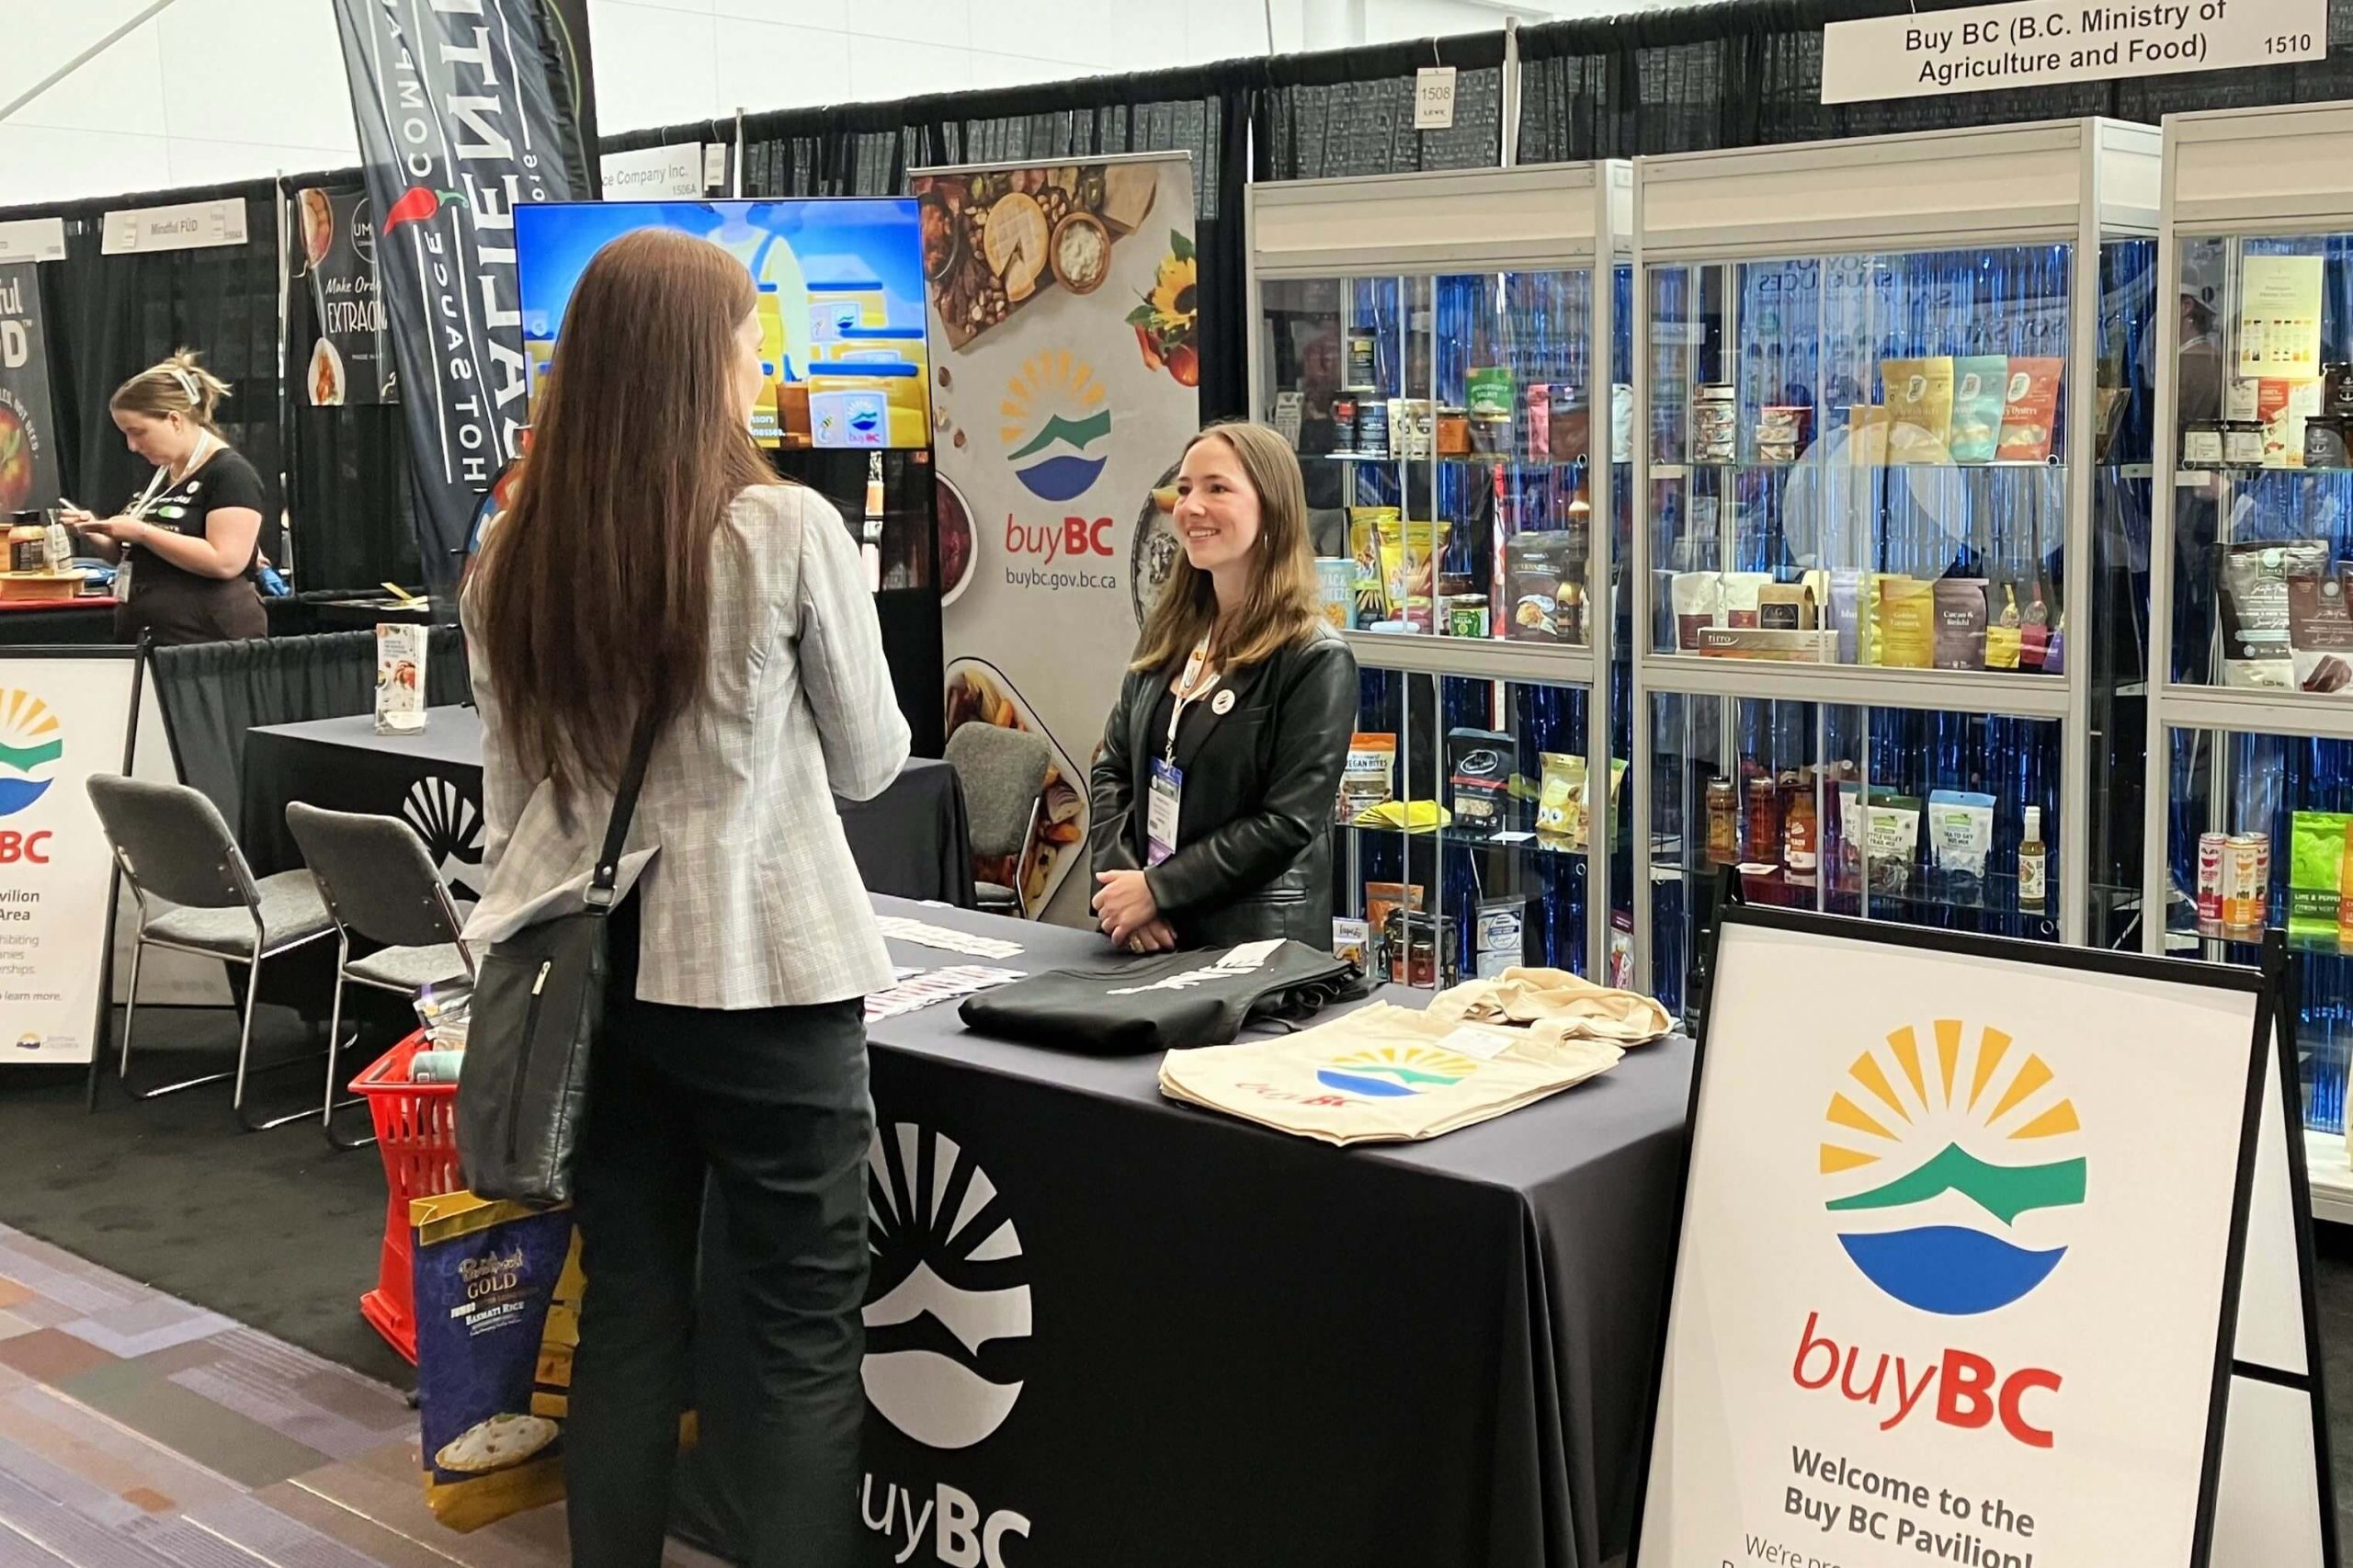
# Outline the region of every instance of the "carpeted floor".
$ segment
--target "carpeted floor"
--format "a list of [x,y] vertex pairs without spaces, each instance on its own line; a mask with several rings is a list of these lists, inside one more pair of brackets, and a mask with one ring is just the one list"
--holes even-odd
[[[381,1162],[373,1149],[331,1153],[313,1122],[248,1136],[233,1130],[224,1085],[147,1103],[129,1103],[108,1080],[96,1116],[85,1116],[83,1074],[17,1070],[0,1079],[0,1221],[118,1273],[404,1390],[414,1386],[413,1371],[360,1318],[357,1299],[376,1281],[386,1196]],[[2353,1229],[2323,1225],[2318,1237],[2318,1294],[2343,1540],[2353,1543]],[[149,1083],[226,1066],[234,1045],[234,1022],[225,1011],[142,1010],[139,1078]],[[257,1080],[251,1103],[267,1111],[317,1100],[324,1065],[314,1061]],[[263,1010],[256,1062],[287,1059],[313,1049],[294,1016]],[[366,1112],[352,1109],[338,1125],[358,1130]]]

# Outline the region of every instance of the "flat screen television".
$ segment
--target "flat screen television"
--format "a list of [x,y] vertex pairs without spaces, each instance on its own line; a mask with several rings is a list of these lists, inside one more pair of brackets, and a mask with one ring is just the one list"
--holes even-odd
[[741,258],[756,284],[767,382],[755,411],[752,433],[764,444],[790,449],[909,449],[928,446],[930,428],[921,233],[917,201],[911,198],[734,201],[524,203],[514,209],[524,343],[533,396],[552,361],[573,290],[590,259],[604,244],[626,233],[651,227],[671,228],[710,240]]

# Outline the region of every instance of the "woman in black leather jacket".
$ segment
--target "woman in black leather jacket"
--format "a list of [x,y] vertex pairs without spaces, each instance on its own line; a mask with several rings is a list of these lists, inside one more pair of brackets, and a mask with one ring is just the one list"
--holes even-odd
[[1186,449],[1174,519],[1186,549],[1149,618],[1091,773],[1093,906],[1101,929],[1121,949],[1148,952],[1285,937],[1328,947],[1332,909],[1330,821],[1359,703],[1354,655],[1320,617],[1301,467],[1283,437],[1260,426],[1230,423],[1205,429]]

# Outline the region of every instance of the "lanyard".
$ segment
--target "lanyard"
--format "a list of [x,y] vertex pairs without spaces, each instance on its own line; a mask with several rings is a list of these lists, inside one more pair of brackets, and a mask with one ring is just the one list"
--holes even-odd
[[1164,760],[1172,762],[1178,728],[1184,712],[1188,703],[1209,694],[1220,678],[1213,673],[1204,678],[1202,674],[1211,652],[1211,633],[1205,632],[1196,644],[1188,661],[1175,697],[1164,750]]
[[[144,491],[126,515],[134,519],[143,519],[148,507],[153,505],[169,475],[169,466],[165,465],[156,469]],[[193,472],[210,452],[214,438],[207,432],[199,431],[196,446],[189,457],[184,472]]]

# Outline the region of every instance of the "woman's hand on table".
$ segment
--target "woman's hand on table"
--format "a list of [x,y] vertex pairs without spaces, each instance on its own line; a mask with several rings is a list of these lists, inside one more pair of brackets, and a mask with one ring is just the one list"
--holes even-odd
[[1143,871],[1133,869],[1119,869],[1097,874],[1098,888],[1091,903],[1100,928],[1118,947],[1128,948],[1131,939],[1158,920],[1160,912]]

